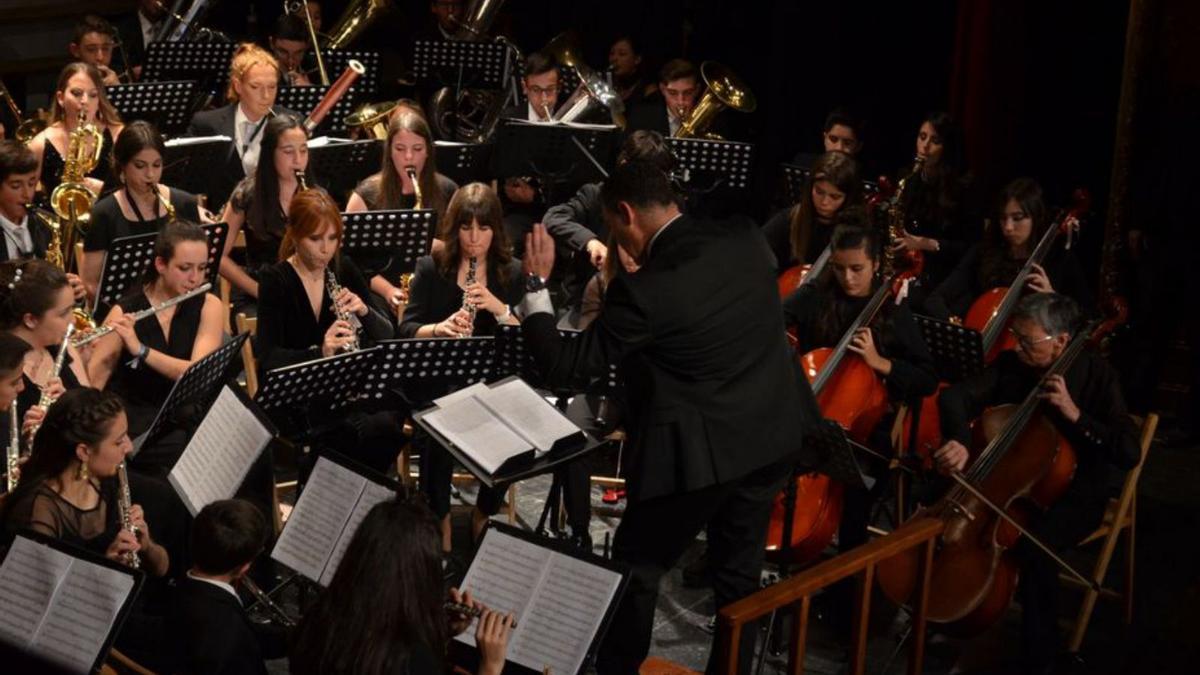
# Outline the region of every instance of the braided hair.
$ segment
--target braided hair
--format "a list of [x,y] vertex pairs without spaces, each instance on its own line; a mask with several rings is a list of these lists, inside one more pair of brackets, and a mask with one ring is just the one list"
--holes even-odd
[[68,285],[68,279],[64,272],[50,263],[40,259],[8,260],[0,264],[0,330],[9,331],[20,326],[25,315],[31,314],[38,318],[55,306],[60,290]]

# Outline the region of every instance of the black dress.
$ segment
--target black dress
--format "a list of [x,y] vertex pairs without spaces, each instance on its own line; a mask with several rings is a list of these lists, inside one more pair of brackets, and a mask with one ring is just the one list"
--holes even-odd
[[[162,212],[161,206],[156,205],[154,212],[148,215],[154,217],[130,221],[123,214],[114,192],[98,200],[91,211],[90,226],[83,244],[86,252],[107,251],[115,239],[137,235],[155,233],[166,223],[166,214]],[[178,218],[195,223],[199,222],[199,205],[196,196],[181,190],[169,187],[169,200],[173,207]]]
[[249,222],[249,212],[255,196],[255,181],[253,177],[248,177],[239,183],[230,198],[231,205],[245,216],[242,228],[246,241],[244,260],[239,261],[248,275],[257,280],[261,271],[277,262],[281,242],[287,222],[287,214],[280,212],[281,222],[278,229],[273,228],[269,221],[259,226],[255,226]]
[[[47,139],[44,145],[41,173],[39,178],[44,190],[44,195],[47,203],[55,188],[62,182],[62,175],[65,168],[65,160],[56,147]],[[84,176],[101,180],[105,186],[105,192],[113,183],[111,155],[114,141],[109,130],[105,128],[102,133],[102,145],[100,157],[95,167]]]
[[[776,259],[778,275],[801,263],[796,260],[791,240],[791,215],[794,207],[789,207],[774,214],[763,226],[763,233]],[[830,224],[815,221],[811,230],[803,264],[813,264],[830,242],[833,229]]]

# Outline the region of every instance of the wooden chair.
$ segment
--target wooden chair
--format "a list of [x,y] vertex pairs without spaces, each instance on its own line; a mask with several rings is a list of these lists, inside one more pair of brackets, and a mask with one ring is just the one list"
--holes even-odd
[[[1124,587],[1120,593],[1106,587],[1099,590],[1086,589],[1068,644],[1068,652],[1075,653],[1079,651],[1098,597],[1121,600],[1124,605],[1124,621],[1128,626],[1133,620],[1133,604],[1137,484],[1156,430],[1159,419],[1157,414],[1150,413],[1141,425],[1139,463],[1127,473],[1119,498],[1110,501],[1099,527],[1080,542],[1081,546],[1097,541],[1102,541],[1100,552],[1092,571],[1092,578],[1102,587],[1108,569],[1122,532],[1127,532],[1125,551],[1126,563]],[[1063,576],[1071,584],[1081,586],[1076,579]]]
[[[257,378],[257,365],[252,346],[251,340],[247,339],[243,344],[242,351],[242,357],[246,380],[246,393],[252,398],[256,395],[258,383]],[[237,334],[248,333],[251,337],[255,336],[257,325],[257,317],[249,317],[244,313],[239,312],[236,318]],[[223,284],[228,283],[222,280]]]
[[104,675],[112,674],[117,675],[128,673],[132,673],[136,675],[155,675],[155,671],[148,669],[124,654],[115,648],[111,648],[109,653],[102,666],[100,672]]
[[[219,294],[223,306],[224,324],[225,332],[232,334],[230,323],[231,309],[231,298],[232,288],[230,283],[224,276],[219,276]],[[245,231],[240,229],[233,245],[233,249],[244,249],[246,245]]]

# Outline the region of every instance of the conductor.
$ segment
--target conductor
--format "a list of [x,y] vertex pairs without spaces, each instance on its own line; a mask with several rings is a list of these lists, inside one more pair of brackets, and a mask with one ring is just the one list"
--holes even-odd
[[[526,295],[521,305],[523,333],[532,354],[552,386],[575,385],[617,363],[629,394],[627,506],[614,540],[614,558],[631,566],[633,576],[596,658],[600,674],[636,672],[649,651],[659,580],[675,564],[703,527],[707,529],[715,601],[718,608],[758,590],[770,505],[800,456],[801,416],[812,402],[811,390],[793,367],[785,336],[771,256],[765,241],[753,223],[704,224],[681,213],[667,176],[653,165],[635,161],[617,167],[601,188],[600,199],[608,229],[643,267],[633,275],[617,275],[609,287],[598,319],[574,341],[560,340],[545,282],[554,264],[554,243],[541,224],[526,238]],[[756,630],[744,630],[740,654],[748,666]]]

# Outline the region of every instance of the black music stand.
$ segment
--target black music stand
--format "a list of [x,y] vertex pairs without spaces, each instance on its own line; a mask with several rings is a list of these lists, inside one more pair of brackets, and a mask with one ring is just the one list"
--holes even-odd
[[[353,112],[358,103],[365,98],[357,81],[347,91],[336,103],[312,134],[313,137],[330,134],[343,135],[346,130],[344,119]],[[314,86],[287,86],[279,88],[276,103],[290,110],[306,114],[310,113],[327,93],[331,86],[312,85]]]
[[743,190],[749,187],[754,147],[751,143],[690,138],[667,138],[668,143],[675,157],[676,169],[685,171],[692,189],[702,192],[709,192],[719,188]]
[[[811,174],[811,168],[794,164],[782,163],[781,167],[784,191],[788,204],[796,204],[801,202]],[[871,196],[879,191],[879,185],[876,181],[862,180],[861,182],[864,196]]]
[[217,139],[198,142],[193,142],[178,138],[176,142],[166,142],[162,182],[194,194],[202,194],[214,198],[220,196],[213,193],[212,187],[219,173],[211,168],[225,166],[229,157],[235,153],[232,139]]
[[172,137],[182,134],[186,129],[190,120],[192,103],[195,97],[198,82],[194,80],[148,82],[114,85],[105,89],[108,99],[126,121],[143,120],[153,123],[164,136]]
[[208,355],[191,365],[174,384],[169,395],[163,403],[150,427],[134,441],[135,453],[148,443],[158,438],[165,428],[194,428],[203,418],[224,386],[232,377],[236,368],[241,364],[237,361],[248,334],[241,334],[233,338]]
[[[429,253],[434,234],[436,212],[428,209],[415,210],[390,210],[343,213],[344,228],[343,245],[348,255],[356,261],[368,276],[381,273],[386,269],[392,275],[413,272],[418,258]],[[378,263],[375,270],[368,262]]]
[[161,82],[177,80],[195,80],[201,83],[201,87],[213,91],[218,91],[227,83],[230,64],[237,45],[230,43],[165,42],[153,42],[148,45],[142,78],[143,82]]
[[[98,317],[125,296],[138,282],[147,269],[154,261],[154,244],[157,234],[148,233],[114,239],[106,253],[93,307],[93,314]],[[229,227],[224,222],[202,226],[208,236],[208,280],[216,289],[220,261]]]
[[263,375],[255,401],[268,414],[290,410],[302,410],[318,398],[331,400],[331,408],[340,407],[357,399],[377,360],[378,349],[370,348],[336,355],[282,367],[268,371]]
[[309,168],[325,188],[340,201],[354,189],[360,181],[380,170],[380,158],[383,151],[383,141],[376,139],[365,139],[356,141],[333,141],[324,145],[310,146],[309,153]]
[[386,340],[377,343],[380,354],[373,370],[368,373],[362,391],[374,400],[380,400],[389,392],[397,390],[410,406],[421,405],[458,388],[491,379],[494,361],[494,338],[487,336],[457,338],[421,338]]
[[499,42],[446,41],[436,40],[419,40],[414,43],[412,63],[414,74],[421,85],[448,86],[458,90],[464,88],[496,90],[505,88],[512,72],[508,47]]
[[493,148],[492,143],[477,144],[442,141],[435,141],[435,153],[438,170],[461,185],[474,181],[487,181],[492,177],[488,169]]
[[981,371],[985,365],[982,337],[978,331],[945,321],[922,315],[914,315],[923,338],[930,350],[937,365],[939,379],[951,382],[956,382]]
[[608,126],[604,127],[530,123],[517,120],[505,120],[497,132],[496,146],[492,156],[491,173],[497,176],[536,176],[546,189],[545,201],[551,204],[559,202],[554,195],[557,187],[561,186],[573,190],[580,185],[605,179],[608,175],[605,168],[616,151],[618,140],[618,128]]

